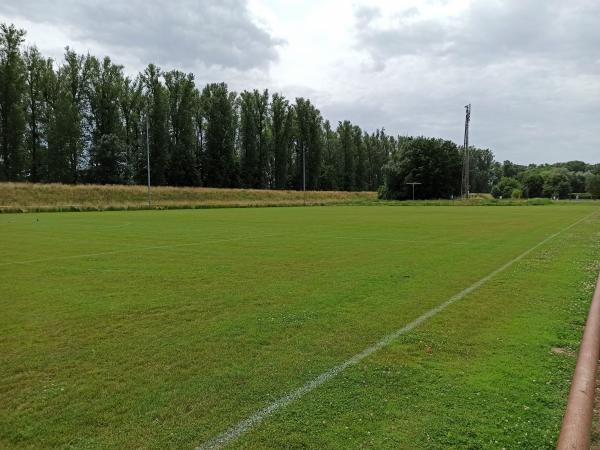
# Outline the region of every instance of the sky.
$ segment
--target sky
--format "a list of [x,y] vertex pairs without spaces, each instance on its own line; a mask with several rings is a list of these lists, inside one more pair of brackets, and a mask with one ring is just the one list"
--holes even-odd
[[258,88],[282,93],[289,98],[308,97],[332,124],[347,119],[369,132],[384,127],[389,134],[433,136],[463,143],[465,104],[472,104],[470,143],[478,147],[491,149],[500,161],[507,159],[521,164],[577,160],[600,163],[600,0],[355,0],[218,0],[137,0],[125,1],[103,0],[1,0],[0,22],[9,22],[27,30],[27,42],[60,63],[66,44],[78,52],[110,57],[133,76],[151,62],[165,70],[178,69],[194,73],[197,85],[223,80],[235,91]]

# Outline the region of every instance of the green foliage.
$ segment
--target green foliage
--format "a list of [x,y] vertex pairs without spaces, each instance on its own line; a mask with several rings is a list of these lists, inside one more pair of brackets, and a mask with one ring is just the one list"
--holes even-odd
[[231,96],[225,83],[214,83],[206,86],[203,91],[201,100],[204,106],[206,125],[205,137],[204,168],[203,172],[205,185],[217,187],[232,187],[238,185],[238,179],[234,156],[234,151],[236,136],[236,125],[237,115],[235,101],[235,93]]
[[505,160],[502,166],[502,176],[509,178],[514,178],[527,169],[525,168],[527,167],[513,163],[511,161]]
[[511,198],[514,191],[520,191],[522,196],[522,187],[520,183],[516,178],[508,177],[502,177],[498,184],[494,185],[491,192],[495,198]]
[[587,192],[589,192],[592,196],[592,197],[597,199],[600,198],[600,174],[595,174],[597,175],[590,175],[587,180],[586,186]]
[[25,67],[26,101],[25,111],[27,124],[27,129],[25,133],[25,138],[27,150],[25,150],[26,159],[30,161],[29,177],[32,182],[36,182],[44,178],[45,159],[47,150],[47,136],[49,111],[50,107],[45,98],[45,90],[53,75],[52,60],[43,58],[36,47],[32,47],[25,50],[23,59]]
[[145,86],[146,98],[146,111],[149,130],[148,135],[151,162],[150,167],[152,184],[163,185],[167,184],[167,170],[169,159],[168,151],[169,147],[168,118],[169,103],[168,94],[161,80],[162,71],[153,64],[150,64],[143,73],[142,78]]
[[494,166],[494,156],[491,150],[487,149],[480,149],[472,147],[469,149],[470,161],[470,191],[477,193],[488,193],[493,185],[494,179],[493,164]]
[[568,197],[568,195],[571,191],[571,185],[569,180],[568,171],[565,169],[553,169],[546,176],[543,188],[543,192],[546,197],[554,197],[563,199]]
[[0,180],[18,180],[23,178],[24,172],[23,134],[26,126],[24,110],[25,96],[25,67],[21,54],[20,47],[24,40],[25,30],[17,29],[12,25],[0,24]]
[[94,144],[93,153],[93,162],[90,168],[90,173],[89,177],[94,183],[105,184],[125,184],[129,178],[126,147],[120,136],[113,134],[102,134]]
[[[251,92],[245,91],[240,94],[240,124],[241,158],[240,169],[242,186],[249,188],[268,188],[272,183],[272,163],[269,153],[270,144],[268,132],[270,128],[269,117],[269,94],[266,89],[262,94],[257,89]],[[280,128],[281,123],[277,123]]]
[[343,176],[342,185],[344,190],[354,190],[355,186],[355,157],[356,151],[352,133],[352,124],[348,121],[343,121],[338,124],[337,133],[339,137],[339,145],[343,156],[342,163],[342,172]]
[[303,173],[306,172],[306,188],[312,190],[319,189],[318,185],[321,167],[322,149],[322,118],[319,111],[312,104],[309,100],[302,98],[297,98],[294,107],[294,133],[295,154],[294,166],[295,178],[294,187],[297,189],[302,189],[303,183]]
[[185,74],[179,71],[170,71],[165,74],[165,84],[169,101],[168,127],[169,131],[169,163],[167,173],[168,184],[176,186],[198,186],[200,182],[200,158],[196,150],[195,105],[198,102],[193,74]]
[[422,183],[415,188],[415,198],[421,199],[442,198],[449,198],[460,193],[461,156],[456,144],[445,140],[420,137],[403,139],[398,150],[392,153],[390,162],[385,166],[385,179],[384,188],[381,192],[381,198],[388,199],[412,199],[412,187],[406,184],[412,182]]
[[544,179],[542,175],[535,171],[526,171],[521,178],[523,184],[523,188],[525,193],[528,198],[534,198],[543,196]]
[[271,118],[271,140],[273,152],[273,178],[274,188],[279,189],[285,189],[288,185],[289,175],[292,162],[291,146],[292,144],[293,110],[290,108],[288,100],[279,94],[275,93],[272,98],[270,110]]
[[[268,91],[247,90],[238,95],[221,82],[197,88],[193,75],[176,70],[163,71],[153,64],[133,78],[126,77],[122,67],[105,58],[79,54],[66,47],[63,61],[57,67],[34,47],[22,50],[25,31],[3,24],[0,29],[0,180],[25,180],[34,182],[146,184],[147,178],[147,146],[150,154],[151,181],[153,185],[302,189],[305,175],[307,189],[338,189],[350,191],[379,191],[388,198],[410,198],[405,182],[414,180],[424,183],[416,191],[417,196],[449,197],[459,193],[457,168],[464,152],[454,144],[431,138],[439,148],[431,153],[431,145],[424,145],[422,156],[416,148],[424,138],[416,138],[405,150],[400,147],[413,138],[386,135],[384,128],[369,133],[349,121],[340,121],[334,130],[309,99],[299,98],[292,104],[280,94],[270,95]],[[584,192],[589,174],[600,174],[600,165],[589,165],[582,161],[524,166],[509,161],[497,162],[491,150],[470,147],[470,192],[487,193],[505,177],[519,179],[526,197],[566,197],[573,192]]]

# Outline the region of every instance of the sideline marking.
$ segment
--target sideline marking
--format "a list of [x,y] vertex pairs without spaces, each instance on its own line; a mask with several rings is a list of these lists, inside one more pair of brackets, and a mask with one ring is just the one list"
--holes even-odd
[[[44,258],[22,261],[12,261],[0,263],[0,266],[17,265],[23,265],[35,263],[53,261],[102,256],[108,256],[118,254],[159,249],[164,249],[181,247],[194,246],[217,243],[252,239],[252,236],[243,236],[243,237],[196,242],[176,244],[168,244],[155,246],[141,247],[119,250],[103,252],[84,254],[61,256]],[[272,237],[277,235],[263,235],[260,237]]]
[[380,340],[344,362],[324,372],[315,378],[256,412],[216,437],[199,446],[195,450],[210,450],[219,449],[235,440],[256,426],[263,420],[273,414],[278,410],[285,407],[338,375],[348,368],[357,364],[366,358],[391,344],[394,340],[412,330],[451,305],[476,290],[496,275],[505,270],[538,248],[564,232],[595,215],[595,211],[544,239],[540,242],[482,278],[436,307],[431,309],[401,328],[387,335]]

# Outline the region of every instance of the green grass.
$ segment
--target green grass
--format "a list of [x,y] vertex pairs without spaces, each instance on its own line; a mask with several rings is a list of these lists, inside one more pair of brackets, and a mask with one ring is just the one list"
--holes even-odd
[[284,206],[349,204],[370,203],[375,202],[378,195],[374,192],[309,191],[275,190],[206,188],[157,186],[152,187],[152,208],[148,206],[147,186],[117,185],[74,185],[18,183],[0,183],[0,212],[41,212],[74,211],[135,210],[144,209],[185,209],[227,207]]
[[[0,448],[190,448],[202,444],[276,399],[350,357],[454,295],[554,233],[584,217],[588,218],[544,245],[426,323],[269,418],[230,446],[234,448],[553,448],[558,433],[578,345],[599,264],[600,210],[591,203],[568,207],[441,208],[403,207],[267,208],[0,215]],[[567,349],[563,354],[552,353],[552,347]]]

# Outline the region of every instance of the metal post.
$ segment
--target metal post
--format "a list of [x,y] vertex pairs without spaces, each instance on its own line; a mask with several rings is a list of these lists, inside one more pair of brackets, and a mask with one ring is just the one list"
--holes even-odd
[[149,138],[149,124],[148,117],[146,117],[146,136],[147,158],[147,179],[148,201],[148,207],[150,208],[152,207],[151,188],[150,161]]
[[412,185],[412,199],[414,202],[415,198],[415,185],[419,185],[423,183],[417,182],[408,182],[407,185]]
[[306,205],[306,169],[305,152],[305,148],[303,144],[303,197],[304,205]]
[[469,198],[470,188],[470,182],[469,177],[470,173],[469,136],[469,127],[471,111],[471,104],[465,105],[465,120],[464,143],[464,156],[462,172],[461,193],[464,198]]

